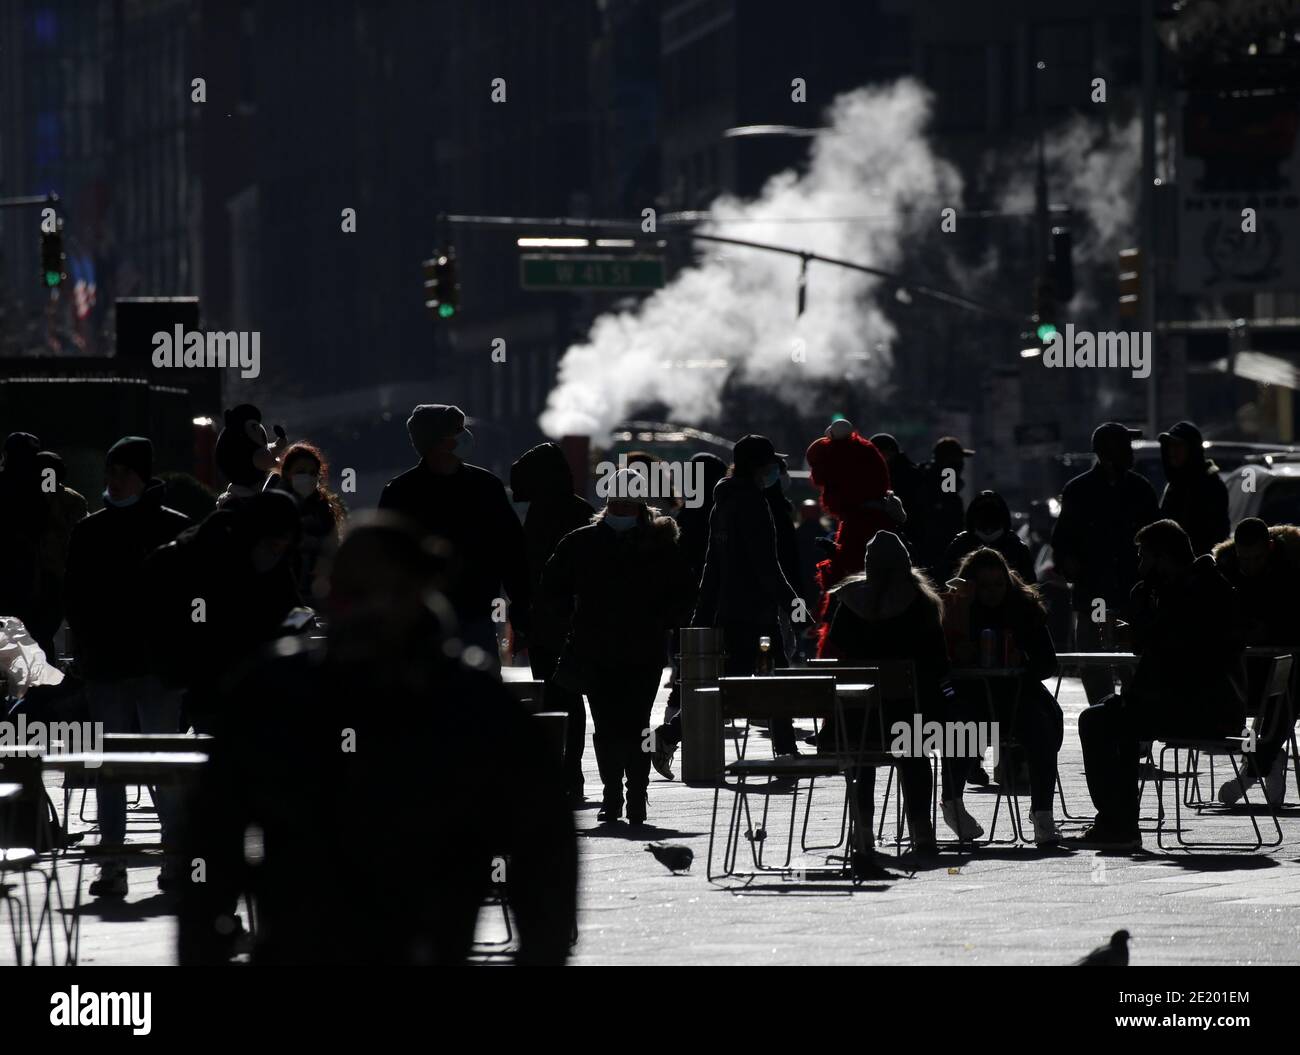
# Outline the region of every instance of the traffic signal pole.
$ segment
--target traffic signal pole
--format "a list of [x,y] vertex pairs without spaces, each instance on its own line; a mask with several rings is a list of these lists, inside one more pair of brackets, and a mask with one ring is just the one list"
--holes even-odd
[[[802,309],[806,290],[806,271],[808,263],[814,262],[861,272],[882,279],[900,291],[986,316],[1023,325],[1024,316],[996,306],[991,306],[961,295],[924,283],[915,282],[900,274],[857,262],[790,247],[697,232],[656,231],[655,238],[685,238],[795,256],[801,259],[801,280],[797,302]],[[559,228],[641,232],[640,223],[636,221],[591,219],[464,215],[447,215],[444,220],[452,226]]]
[[[1141,185],[1139,201],[1140,289],[1140,325],[1142,330],[1151,334],[1153,348],[1152,357],[1158,360],[1160,352],[1156,322],[1156,237],[1154,196],[1155,174],[1155,109],[1157,46],[1155,26],[1154,0],[1142,0],[1141,21],[1141,74],[1142,78],[1141,147]],[[1158,436],[1160,429],[1157,378],[1160,370],[1153,367],[1147,379],[1147,432],[1150,437]]]

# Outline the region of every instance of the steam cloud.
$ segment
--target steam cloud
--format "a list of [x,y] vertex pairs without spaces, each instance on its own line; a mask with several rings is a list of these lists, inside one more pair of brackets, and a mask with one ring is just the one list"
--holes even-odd
[[[595,321],[586,342],[567,349],[539,424],[547,435],[585,434],[601,442],[637,407],[661,401],[672,419],[698,423],[718,415],[723,387],[730,377],[760,386],[796,404],[809,381],[853,374],[872,386],[887,381],[895,332],[876,298],[884,292],[874,277],[829,265],[810,264],[807,303],[803,317],[795,318],[798,258],[757,250],[705,244],[700,264],[680,271],[673,281],[629,310],[605,314]],[[963,186],[957,169],[934,153],[924,136],[931,109],[931,97],[917,81],[906,79],[884,87],[859,89],[836,98],[827,115],[827,128],[813,139],[806,173],[783,172],[770,179],[757,199],[747,202],[723,195],[712,204],[705,232],[776,244],[855,261],[888,270],[900,270],[909,239],[938,228],[940,208],[960,209]],[[833,217],[867,217],[849,222],[821,222]]]

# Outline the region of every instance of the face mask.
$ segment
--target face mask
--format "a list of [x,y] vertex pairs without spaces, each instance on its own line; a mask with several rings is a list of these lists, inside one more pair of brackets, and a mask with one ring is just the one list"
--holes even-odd
[[115,500],[111,498],[107,489],[102,493],[102,498],[106,505],[116,508],[127,508],[136,504],[140,500],[140,495],[133,495],[126,498]]
[[639,517],[635,515],[628,515],[620,516],[607,513],[603,519],[606,524],[613,530],[620,533],[633,529],[639,521]]
[[297,473],[290,476],[290,483],[293,490],[299,497],[306,498],[316,491],[319,477],[315,474]]
[[453,451],[456,455],[463,460],[467,459],[473,449],[474,441],[473,433],[466,429],[456,434]]
[[761,488],[765,490],[779,483],[781,474],[780,466],[774,463],[766,468],[761,478]]
[[975,528],[974,533],[982,542],[987,543],[993,542],[1000,538],[1004,533],[1004,529],[1001,527],[987,530]]
[[266,542],[257,542],[250,552],[250,561],[255,572],[262,574],[270,571],[280,562],[281,556],[271,544]]

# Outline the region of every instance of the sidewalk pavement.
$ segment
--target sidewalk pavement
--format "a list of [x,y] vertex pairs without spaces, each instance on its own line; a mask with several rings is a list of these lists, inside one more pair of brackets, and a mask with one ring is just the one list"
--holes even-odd
[[[905,856],[895,864],[892,843],[881,848],[881,861],[895,878],[859,885],[820,877],[709,882],[704,878],[713,790],[664,781],[652,773],[647,827],[597,826],[595,800],[577,813],[581,853],[580,936],[571,961],[576,964],[1068,964],[1124,927],[1132,933],[1132,964],[1294,964],[1300,961],[1300,807],[1283,817],[1284,844],[1268,854],[1160,853],[1153,831],[1144,835],[1145,852],[1134,857],[1007,846],[962,853],[946,850],[930,863]],[[82,964],[174,964],[174,901],[156,890],[156,867],[131,869],[131,892],[124,903],[96,903],[83,888]],[[1069,811],[1091,816],[1075,722],[1085,702],[1079,681],[1067,678],[1060,693],[1067,726],[1059,765]],[[837,782],[824,782],[815,790],[810,831],[812,842],[830,842],[838,832],[843,793]],[[643,849],[648,841],[661,839],[693,848],[696,861],[688,874],[673,875]],[[783,857],[792,797],[774,796],[768,827],[769,856]],[[1192,818],[1196,837],[1246,838],[1251,830],[1246,815],[1213,820]],[[965,797],[969,810],[988,829],[995,793],[971,788]],[[478,937],[486,942],[504,937],[499,909],[484,910]],[[157,820],[148,811],[129,812],[130,834],[148,839]],[[589,797],[600,798],[589,725],[584,763]],[[1155,816],[1154,789],[1148,786],[1143,816]],[[484,944],[481,959],[501,959],[500,947]],[[1216,765],[1216,788],[1201,785],[1211,797],[1228,769]],[[73,797],[73,831],[88,827],[76,818],[79,793]],[[656,723],[668,694],[665,687],[656,703]],[[880,774],[876,802],[883,802],[884,771]],[[820,864],[817,854],[805,854],[808,867]],[[1009,834],[1004,811],[997,834]],[[723,795],[719,811],[730,810],[729,796]],[[85,810],[93,821],[93,795]],[[765,739],[750,748],[766,751]]]

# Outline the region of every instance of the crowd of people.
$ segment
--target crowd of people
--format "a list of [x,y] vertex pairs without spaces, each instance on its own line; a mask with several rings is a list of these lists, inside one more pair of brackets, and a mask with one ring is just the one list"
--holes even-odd
[[[1052,806],[1064,726],[1061,708],[1042,682],[1057,672],[1056,648],[1039,584],[1054,576],[1070,583],[1078,650],[1132,649],[1140,656],[1131,676],[1090,667],[1079,733],[1096,820],[1079,842],[1104,848],[1138,846],[1138,767],[1151,739],[1239,733],[1263,674],[1245,664],[1245,645],[1299,646],[1300,529],[1245,519],[1230,533],[1226,489],[1194,425],[1181,421],[1159,437],[1168,482],[1161,497],[1133,467],[1132,430],[1108,421],[1093,432],[1094,467],[1066,484],[1054,528],[1017,527],[1005,497],[990,489],[964,501],[963,467],[975,452],[944,436],[920,466],[885,432],[869,437],[839,418],[804,453],[820,498],[796,508],[789,499],[789,458],[760,434],[737,439],[729,461],[699,452],[703,504],[652,503],[635,479],[656,456],[633,453],[598,510],[588,502],[561,447],[546,442],[523,453],[504,482],[472,462],[473,436],[457,406],[417,405],[406,426],[419,462],[383,487],[378,513],[347,518],[320,448],[266,427],[254,405],[227,410],[215,457],[226,488],[201,520],[171,509],[147,437],[125,436],[106,451],[101,510],[66,486],[61,460],[25,432],[6,438],[0,468],[0,612],[19,617],[50,656],[66,652],[77,704],[107,731],[213,733],[212,763],[191,802],[160,788],[156,802],[167,856],[158,885],[183,891],[182,952],[190,963],[224,958],[240,935],[234,904],[254,884],[265,915],[259,957],[450,962],[465,956],[492,858],[507,854],[525,959],[562,960],[572,924],[576,865],[572,808],[586,801],[582,761],[589,708],[600,789],[598,821],[647,823],[651,767],[670,780],[682,730],[676,685],[657,729],[650,718],[682,626],[721,628],[727,675],[746,675],[818,656],[857,664],[910,661],[922,715],[944,723],[988,716],[984,688],[951,678],[952,669],[977,665],[991,640],[1000,665],[1020,671],[988,694],[1017,751],[999,761],[997,782],[1027,782],[1036,844],[1060,843]],[[501,655],[530,663],[550,709],[569,713],[564,768],[553,772],[540,765],[523,712],[499,685]],[[325,938],[314,924],[334,904],[318,862],[350,860],[362,843],[374,848],[356,896],[376,905],[372,915]],[[967,786],[990,783],[980,758],[946,757],[941,768],[942,820],[963,842],[984,834],[962,801]],[[1231,803],[1256,780],[1275,798],[1284,782],[1291,715],[1268,734],[1220,799]],[[915,850],[934,851],[929,760],[914,756],[897,767]],[[380,863],[403,834],[433,823],[458,849],[455,863],[414,841],[411,876]],[[100,840],[114,846],[126,837],[123,789],[97,788]],[[101,898],[127,894],[125,863],[107,859],[90,889]],[[791,722],[773,721],[769,734],[776,755],[800,753]],[[258,829],[273,868],[251,869],[244,840]],[[860,816],[871,817],[875,784],[869,771],[856,782]],[[434,875],[446,913],[416,887]],[[462,804],[466,786],[485,802],[472,821]],[[187,862],[206,862],[205,882],[193,883]]]

